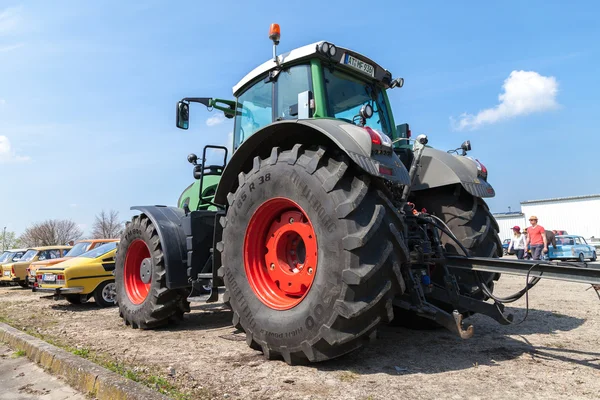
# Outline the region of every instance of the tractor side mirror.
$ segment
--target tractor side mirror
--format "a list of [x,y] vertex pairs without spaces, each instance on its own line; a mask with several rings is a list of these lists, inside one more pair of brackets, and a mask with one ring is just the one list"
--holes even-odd
[[176,126],[181,129],[187,130],[189,126],[189,104],[182,101],[177,102],[176,122]]

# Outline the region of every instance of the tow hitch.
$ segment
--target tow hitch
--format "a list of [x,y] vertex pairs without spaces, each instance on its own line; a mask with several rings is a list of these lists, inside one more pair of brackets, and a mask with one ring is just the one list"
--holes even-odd
[[[419,282],[410,274],[413,289],[411,299],[399,297],[394,300],[394,305],[415,312],[420,316],[434,321],[440,325],[453,332],[463,339],[470,339],[474,333],[473,325],[463,326],[463,312],[473,312],[485,315],[504,325],[514,324],[514,318],[512,314],[504,314],[505,303],[513,302],[528,294],[529,290],[543,278],[580,283],[590,284],[600,297],[600,269],[585,268],[584,264],[575,263],[539,261],[511,260],[492,258],[469,257],[453,255],[446,255],[444,263],[441,267],[445,270],[444,287],[437,285],[430,285],[424,290],[420,286]],[[461,269],[465,270],[526,276],[528,281],[525,288],[514,294],[505,298],[500,298],[483,288],[486,294],[493,302],[484,301],[461,294],[454,274],[450,273],[452,269]],[[453,305],[454,310],[450,313],[435,306],[428,300],[432,300]],[[525,321],[526,317],[518,323]]]

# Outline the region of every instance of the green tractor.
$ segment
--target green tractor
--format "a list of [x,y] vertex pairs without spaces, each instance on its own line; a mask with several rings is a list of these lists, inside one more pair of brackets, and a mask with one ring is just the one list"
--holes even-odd
[[[481,312],[503,323],[510,323],[511,316],[504,315],[501,300],[486,302],[493,294],[494,283],[508,264],[492,259],[503,255],[497,225],[484,200],[496,193],[487,181],[487,170],[480,162],[465,156],[471,145],[466,141],[455,154],[430,148],[424,134],[412,140],[408,124],[396,125],[386,91],[402,88],[403,78],[394,78],[389,71],[362,54],[322,40],[278,56],[279,26],[272,26],[273,58],[254,69],[233,88],[234,101],[208,98],[185,98],[177,103],[176,126],[188,129],[190,103],[200,103],[234,120],[233,153],[227,164],[227,147],[206,146],[201,159],[192,153],[187,160],[193,164],[195,182],[180,196],[178,207],[154,206],[131,207],[139,212],[127,226],[120,241],[116,262],[116,287],[120,316],[132,328],[150,329],[180,320],[189,309],[189,293],[206,302],[224,301],[233,311],[233,325],[245,332],[248,345],[270,358],[282,358],[288,363],[317,362],[335,358],[361,347],[380,325],[393,321],[412,326],[441,325],[466,338],[473,334],[472,327],[463,327],[463,318]],[[223,164],[207,165],[207,151],[223,152]],[[532,266],[521,261],[510,264],[520,274]]]

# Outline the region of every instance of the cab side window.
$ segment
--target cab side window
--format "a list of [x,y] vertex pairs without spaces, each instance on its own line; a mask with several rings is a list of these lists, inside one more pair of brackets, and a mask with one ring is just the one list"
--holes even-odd
[[296,65],[280,72],[277,78],[276,87],[276,120],[285,120],[298,118],[298,94],[304,92],[311,90],[311,78],[309,65]]
[[272,98],[273,100],[273,83],[260,80],[240,95],[237,100],[237,114],[235,119],[234,142],[234,150],[251,135],[261,128],[273,122]]

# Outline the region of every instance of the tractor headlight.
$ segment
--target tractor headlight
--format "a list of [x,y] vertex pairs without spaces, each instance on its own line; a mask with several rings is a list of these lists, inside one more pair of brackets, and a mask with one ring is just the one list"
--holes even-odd
[[335,46],[336,45],[331,44],[333,45],[330,45],[329,50],[329,55],[330,57],[334,57],[336,55],[337,49]]
[[327,42],[323,42],[317,45],[317,51],[322,54],[328,57],[333,57],[337,54],[337,50],[336,46]]

